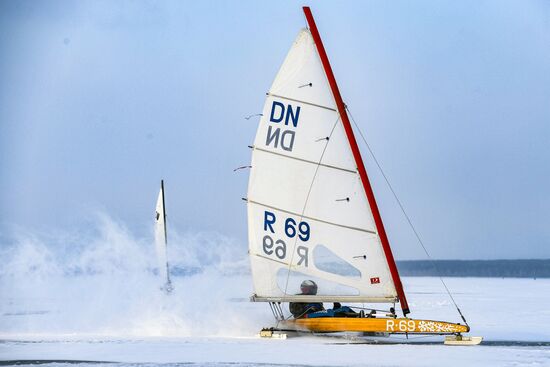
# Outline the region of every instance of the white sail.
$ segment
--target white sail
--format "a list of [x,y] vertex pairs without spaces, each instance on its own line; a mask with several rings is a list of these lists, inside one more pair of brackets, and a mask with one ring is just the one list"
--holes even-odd
[[[336,104],[310,31],[305,29],[300,32],[276,77],[268,94],[254,143],[247,199],[248,205],[249,250],[254,284],[254,299],[258,301],[288,301],[309,300],[363,302],[394,302],[397,298],[396,290],[348,139],[336,108]],[[318,293],[316,297],[299,295],[301,282],[308,278],[318,283]]]
[[161,186],[157,200],[156,206],[154,236],[155,234],[155,245],[158,263],[159,276],[164,281],[163,289],[169,292],[172,290],[172,287],[169,274],[169,268],[167,254],[166,218],[164,202],[164,188],[163,181],[161,181]]

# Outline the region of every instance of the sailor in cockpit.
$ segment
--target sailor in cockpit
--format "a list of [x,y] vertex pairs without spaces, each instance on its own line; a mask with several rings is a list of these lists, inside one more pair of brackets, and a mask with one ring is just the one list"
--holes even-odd
[[[332,309],[325,310],[322,303],[291,302],[289,305],[289,310],[295,318],[306,318],[329,317],[360,317],[360,315],[347,306],[342,306],[339,302],[335,302]],[[313,296],[317,294],[318,288],[317,284],[312,280],[304,280],[301,284],[301,293],[298,295],[311,295]]]
[[[308,315],[316,312],[325,310],[322,303],[291,302],[289,304],[289,309],[293,316],[296,318],[308,317]],[[312,280],[304,280],[301,284],[300,288],[302,292],[298,295],[316,295],[318,288],[316,283]]]

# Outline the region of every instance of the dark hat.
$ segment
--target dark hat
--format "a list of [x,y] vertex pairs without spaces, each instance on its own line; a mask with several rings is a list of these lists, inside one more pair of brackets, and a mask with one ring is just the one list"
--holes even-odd
[[301,284],[300,288],[303,295],[316,295],[317,293],[318,288],[316,283],[312,280],[304,280]]

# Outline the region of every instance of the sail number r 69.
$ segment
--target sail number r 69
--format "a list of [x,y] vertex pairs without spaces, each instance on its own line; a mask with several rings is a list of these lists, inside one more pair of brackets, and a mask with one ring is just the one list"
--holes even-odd
[[[267,255],[272,255],[275,251],[275,255],[280,259],[284,259],[286,256],[286,243],[282,240],[278,240],[274,241],[272,237],[268,235],[265,235],[262,240],[263,250]],[[276,245],[275,247],[274,249],[274,245]]]
[[[299,239],[305,242],[309,240],[310,236],[310,226],[306,221],[302,221],[297,225],[296,221],[292,218],[286,218],[285,223],[284,230],[287,237],[294,238],[298,232]],[[270,231],[271,233],[275,233],[273,226],[276,221],[276,217],[274,213],[266,211],[264,211],[264,231]]]
[[386,323],[386,331],[397,332],[411,332],[415,331],[416,324],[415,324],[414,320],[387,320]]
[[[306,221],[301,221],[298,223],[292,218],[287,218],[284,222],[284,234],[291,239],[297,236],[301,241],[305,242],[310,239],[310,226]],[[285,259],[287,255],[287,243],[282,239],[275,239],[269,234],[264,234],[262,241],[262,250],[267,255],[274,255],[281,260]],[[295,253],[297,256],[297,265],[302,265],[308,268],[308,260],[309,248],[303,245],[295,246]],[[275,234],[274,225],[276,221],[276,217],[274,213],[268,211],[264,211],[264,232]]]
[[[265,235],[262,240],[262,247],[265,254],[270,255],[274,254],[281,260],[285,259],[287,252],[287,245],[283,240],[279,239],[275,240],[269,235]],[[307,247],[301,245],[296,247],[297,265],[302,265],[308,268],[308,255],[309,251]]]

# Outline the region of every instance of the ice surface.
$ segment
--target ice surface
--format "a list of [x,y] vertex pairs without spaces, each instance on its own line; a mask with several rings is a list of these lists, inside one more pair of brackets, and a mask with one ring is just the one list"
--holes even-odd
[[[305,336],[279,340],[263,340],[253,336],[263,327],[274,325],[268,305],[247,302],[251,287],[245,246],[222,236],[213,234],[171,234],[170,257],[174,268],[183,269],[180,276],[174,276],[175,293],[168,296],[159,290],[162,282],[153,271],[156,263],[152,241],[137,240],[120,225],[104,217],[98,225],[97,233],[87,238],[66,236],[53,241],[34,235],[23,236],[14,242],[0,247],[2,263],[0,271],[0,360],[108,361],[130,363],[194,363],[200,365],[258,365],[281,364],[285,365],[454,366],[514,366],[519,365],[550,366],[550,279],[446,278],[447,283],[472,328],[472,335],[484,336],[486,342],[480,346],[454,347],[425,343],[438,341],[443,338],[393,337],[383,341],[406,342],[410,344],[364,344],[367,340],[353,336]],[[458,315],[438,278],[403,278],[413,317],[460,322]]]
[[241,338],[199,338],[114,340],[62,341],[38,342],[5,342],[0,347],[0,358],[6,360],[31,360],[36,359],[63,360],[112,361],[131,363],[195,363],[201,365],[207,365],[220,363],[246,365],[267,365],[271,364],[294,365],[346,366],[353,365],[376,366],[520,366],[526,365],[537,366],[550,366],[550,347],[504,346],[471,346],[465,347],[434,345],[392,345],[350,344],[343,340],[338,341],[323,337],[302,337],[287,340],[265,340]]

